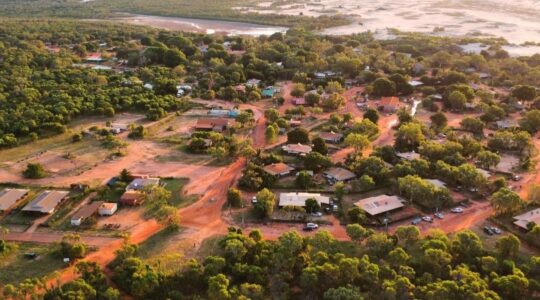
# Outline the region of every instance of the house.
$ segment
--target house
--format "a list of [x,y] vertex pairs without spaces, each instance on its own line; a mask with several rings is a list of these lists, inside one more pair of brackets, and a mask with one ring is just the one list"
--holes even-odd
[[235,91],[241,93],[245,93],[246,91],[246,86],[244,85],[238,85],[234,87]]
[[516,121],[512,120],[499,120],[501,121],[496,121],[496,123],[495,124],[497,129],[503,129],[503,130],[515,128],[519,127],[518,123]]
[[491,78],[491,75],[489,73],[481,72],[479,74],[478,72],[479,79],[483,80]]
[[355,203],[355,205],[365,211],[368,215],[372,216],[376,216],[403,208],[404,206],[404,201],[400,198],[396,196],[380,195],[379,196],[371,197],[360,200]]
[[396,153],[397,157],[401,159],[410,161],[421,158],[420,157],[420,154],[419,154],[415,152],[403,152],[401,153]]
[[319,137],[323,139],[326,142],[336,144],[340,143],[343,139],[343,134],[331,132],[323,132],[319,134]]
[[199,131],[209,131],[222,132],[228,129],[229,124],[229,120],[224,118],[205,118],[203,119],[198,119],[196,124],[194,128]]
[[412,81],[408,81],[408,84],[415,88],[423,85],[425,84],[421,81],[415,80],[410,80]]
[[126,124],[117,123],[113,123],[112,125],[111,123],[111,132],[114,134],[119,134],[128,130],[129,128],[130,127]]
[[530,211],[520,215],[513,217],[514,221],[513,223],[520,228],[525,230],[529,230],[528,225],[531,223],[538,225],[540,224],[540,208],[537,208]]
[[281,193],[279,199],[279,207],[291,206],[300,207],[305,207],[306,200],[311,199],[315,199],[320,206],[325,205],[330,205],[330,198],[317,193],[290,192],[292,193]]
[[291,101],[292,104],[298,106],[302,105],[306,105],[306,103],[305,98],[293,98]]
[[280,177],[288,175],[294,170],[294,168],[284,163],[279,162],[281,163],[276,163],[268,165],[263,167],[263,170],[267,173],[271,175]]
[[228,110],[226,109],[212,108],[208,113],[209,116],[216,117],[221,117],[236,118],[240,112],[236,109],[232,109]]
[[393,113],[397,111],[399,109],[400,105],[399,99],[396,97],[383,97],[379,103],[379,109],[386,113]]
[[99,52],[95,52],[93,53],[88,53],[84,60],[85,62],[92,63],[99,63],[105,61],[105,60]]
[[143,193],[139,191],[135,191],[131,190],[132,191],[127,191],[121,196],[119,201],[122,205],[133,206],[139,205],[143,203],[144,201],[144,195]]
[[5,211],[10,209],[15,203],[23,198],[28,194],[29,190],[25,189],[4,189],[4,190],[0,192],[0,211]]
[[517,167],[519,164],[519,158],[516,156],[507,154],[503,154],[499,156],[501,157],[500,161],[494,169],[497,171],[505,173],[512,173],[513,169]]
[[126,191],[141,191],[146,187],[153,185],[159,185],[161,179],[157,178],[136,178],[126,187]]
[[297,127],[301,126],[302,123],[301,120],[290,120],[289,123],[290,126],[293,127]]
[[248,87],[254,88],[258,87],[261,82],[261,80],[257,79],[250,79],[246,82],[245,86]]
[[446,188],[446,183],[440,180],[436,179],[425,179],[425,180],[433,185],[438,188]]
[[287,153],[293,155],[295,155],[304,156],[308,154],[312,151],[312,147],[308,145],[304,145],[299,143],[297,144],[289,144],[282,146],[282,150]]
[[314,72],[314,77],[317,79],[324,79],[326,78],[326,74],[322,72],[316,72],[315,74]]
[[117,203],[103,202],[105,203],[102,203],[98,210],[98,214],[101,216],[111,216],[117,211],[118,207]]
[[149,90],[153,90],[154,87],[153,84],[149,83],[145,83],[143,86],[144,88]]
[[334,167],[324,172],[324,177],[331,183],[335,183],[340,181],[345,182],[353,179],[357,176],[352,172],[346,169],[337,167]]
[[96,201],[85,205],[78,210],[71,218],[70,222],[72,226],[80,226],[84,221],[85,220],[95,215],[100,207],[103,203],[103,201]]
[[267,88],[263,89],[261,94],[263,98],[270,98],[274,96],[278,91],[278,89],[274,87],[270,86],[271,87],[265,87]]
[[22,211],[31,212],[36,212],[46,214],[52,214],[55,210],[58,205],[68,196],[69,192],[65,191],[58,191],[46,190],[40,194],[32,201],[23,208]]

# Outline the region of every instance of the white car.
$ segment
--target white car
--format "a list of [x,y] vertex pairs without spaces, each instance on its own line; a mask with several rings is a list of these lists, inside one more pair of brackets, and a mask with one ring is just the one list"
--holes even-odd
[[429,216],[424,216],[423,215],[422,220],[426,222],[431,222],[429,223],[433,222],[433,218]]
[[253,196],[251,201],[253,205],[254,204],[257,203],[257,199],[256,196]]
[[312,215],[310,216],[317,217],[322,217],[323,214],[320,212],[314,212],[310,214]]
[[456,208],[452,208],[451,211],[453,213],[463,213],[463,208],[461,207],[454,207]]
[[312,223],[307,223],[305,227],[303,228],[306,230],[314,230],[318,228],[318,224]]
[[434,214],[434,216],[440,219],[443,219],[444,218],[444,214],[442,212],[438,212]]

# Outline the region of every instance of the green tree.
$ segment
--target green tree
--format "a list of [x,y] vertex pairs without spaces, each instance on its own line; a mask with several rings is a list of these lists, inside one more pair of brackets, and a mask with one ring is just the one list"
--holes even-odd
[[312,141],[313,147],[313,151],[317,152],[323,155],[327,155],[328,153],[328,148],[324,140],[320,137],[314,137]]
[[265,218],[271,216],[273,212],[275,204],[276,198],[275,194],[273,193],[269,190],[265,188],[258,192],[256,196],[257,202],[254,206],[255,211],[262,217]]
[[520,241],[516,236],[512,234],[508,234],[508,235],[498,238],[496,242],[496,248],[498,251],[499,256],[503,259],[510,259],[515,258],[519,250],[520,246]]
[[287,133],[287,143],[290,144],[298,144],[296,143],[305,144],[309,144],[310,140],[309,138],[309,134],[307,130],[303,128],[296,128],[291,131]]
[[433,127],[440,130],[447,126],[447,118],[445,114],[441,112],[437,112],[430,117]]
[[227,192],[227,201],[230,206],[235,207],[241,207],[242,205],[242,198],[241,194],[239,190],[235,188],[229,188],[229,189]]
[[44,168],[40,163],[29,163],[26,168],[23,172],[24,177],[31,179],[39,179],[43,178],[47,176],[47,173]]
[[361,134],[351,133],[349,134],[348,134],[344,141],[346,145],[350,147],[355,148],[354,149],[356,153],[360,153],[370,145],[370,142],[368,137]]
[[346,230],[347,234],[353,241],[358,242],[369,236],[370,232],[369,230],[358,224],[349,224],[346,226]]
[[390,96],[394,96],[396,93],[396,84],[392,81],[386,78],[379,78],[374,81],[373,86],[373,90],[372,94],[375,96],[384,97]]
[[306,171],[300,171],[297,176],[295,180],[296,186],[303,189],[307,189],[313,184],[313,180],[311,175]]
[[481,167],[489,170],[489,169],[498,165],[501,159],[501,157],[497,154],[487,150],[486,150],[478,152],[476,157],[478,161],[478,163]]
[[454,91],[448,95],[448,102],[451,109],[453,110],[460,111],[464,109],[466,104],[467,100],[466,96],[463,93],[459,91]]
[[513,88],[510,94],[520,100],[529,101],[530,101],[536,98],[537,94],[537,92],[535,88],[531,86],[525,85],[518,85]]
[[316,199],[310,198],[305,201],[305,207],[306,211],[310,213],[317,212],[320,210],[320,206]]
[[377,124],[380,117],[379,118],[379,114],[376,109],[370,108],[369,108],[364,112],[363,117],[364,119],[368,119],[369,120],[375,124]]
[[507,188],[503,187],[493,194],[491,198],[491,203],[493,207],[497,214],[502,214],[500,215],[508,214],[512,214],[520,210],[524,203],[524,202],[518,194]]

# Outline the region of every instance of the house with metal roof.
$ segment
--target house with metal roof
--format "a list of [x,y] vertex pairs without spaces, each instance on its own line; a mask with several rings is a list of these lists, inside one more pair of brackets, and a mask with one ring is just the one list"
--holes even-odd
[[301,207],[305,207],[306,200],[311,199],[315,199],[319,205],[330,205],[330,198],[326,196],[322,196],[321,194],[317,193],[292,192],[290,193],[281,193],[279,199],[279,207],[292,206]]
[[0,211],[4,211],[8,210],[15,205],[18,201],[22,199],[28,194],[29,190],[25,189],[5,189],[0,192]]
[[397,196],[379,195],[380,196],[371,197],[359,200],[354,204],[358,207],[365,211],[368,215],[372,216],[376,216],[385,213],[394,211],[400,209],[404,207],[404,200]]
[[40,194],[32,201],[23,208],[22,211],[29,212],[37,212],[47,214],[52,214],[55,210],[58,205],[68,196],[69,192],[67,191],[46,190]]

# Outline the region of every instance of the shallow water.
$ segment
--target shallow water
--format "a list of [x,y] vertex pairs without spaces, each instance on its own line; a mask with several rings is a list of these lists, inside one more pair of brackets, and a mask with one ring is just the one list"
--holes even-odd
[[178,30],[211,34],[218,33],[223,33],[227,35],[249,35],[253,36],[270,35],[279,32],[285,32],[288,28],[275,26],[268,26],[239,22],[234,22],[214,20],[196,19],[189,18],[169,17],[142,15],[137,15],[133,16],[116,19],[120,21],[132,24],[145,25],[172,30]]
[[[540,0],[516,0],[512,1],[498,0],[420,0],[404,1],[382,0],[375,1],[355,0],[298,0],[298,4],[279,7],[272,6],[258,7],[241,10],[262,13],[275,13],[279,14],[317,16],[339,14],[349,16],[353,22],[349,25],[326,29],[322,32],[326,34],[339,35],[370,31],[376,32],[383,38],[387,38],[383,31],[388,28],[393,28],[407,32],[421,32],[441,36],[459,36],[504,37],[509,43],[518,45],[528,41],[533,42],[540,42]],[[521,48],[513,47],[508,49],[516,55],[532,54],[540,51],[537,47],[531,47]],[[435,32],[435,27],[440,30]]]

